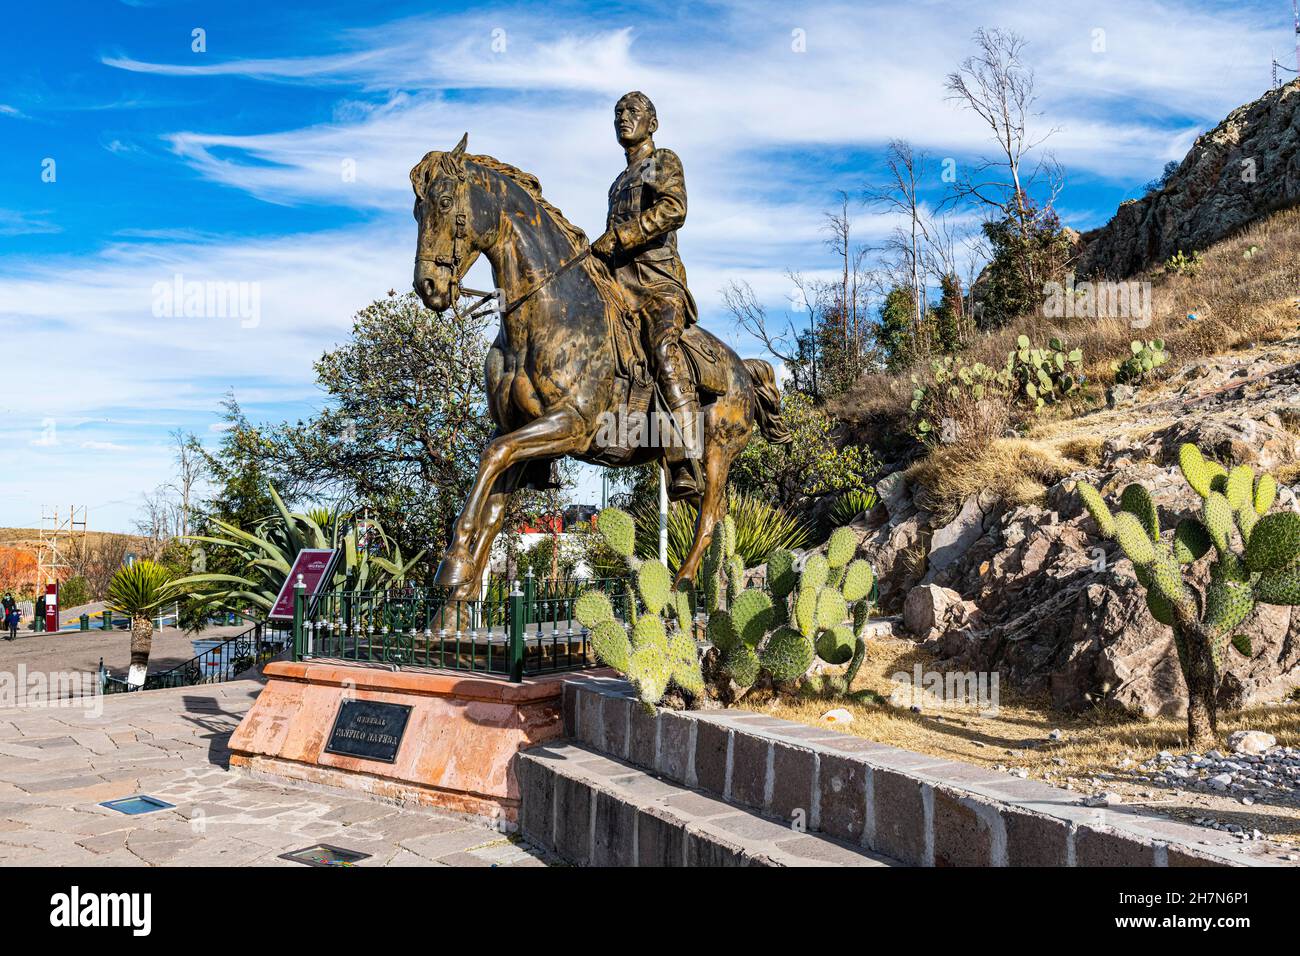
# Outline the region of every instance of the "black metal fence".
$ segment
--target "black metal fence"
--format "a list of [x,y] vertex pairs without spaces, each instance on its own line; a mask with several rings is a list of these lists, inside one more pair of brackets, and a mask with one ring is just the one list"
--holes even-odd
[[581,591],[595,587],[608,593],[619,617],[628,617],[633,586],[630,578],[576,579],[539,582],[530,576],[507,592],[497,587],[478,600],[453,600],[448,589],[436,587],[408,587],[377,591],[342,591],[325,594],[310,605],[304,587],[295,590],[294,660],[326,660],[447,669],[502,675],[515,682],[531,675],[583,669],[597,664],[589,643],[589,633],[573,615],[573,607]]
[[168,670],[147,675],[142,686],[131,686],[126,679],[111,675],[100,660],[99,670],[101,685],[105,694],[133,691],[197,685],[231,680],[250,668],[263,665],[290,647],[293,642],[293,629],[288,622],[258,622],[244,632],[222,641],[209,649]]

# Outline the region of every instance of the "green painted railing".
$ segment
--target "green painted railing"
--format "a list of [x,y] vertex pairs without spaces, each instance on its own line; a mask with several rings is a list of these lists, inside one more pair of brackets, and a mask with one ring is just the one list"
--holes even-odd
[[620,618],[628,616],[632,597],[630,578],[618,578],[539,581],[529,576],[507,592],[492,588],[484,598],[465,601],[452,600],[448,589],[436,587],[410,587],[376,591],[339,591],[327,593],[310,605],[302,583],[295,588],[293,640],[295,660],[330,660],[381,664],[405,668],[438,668],[502,675],[515,682],[532,675],[585,669],[596,665],[587,630],[573,617],[573,606],[581,591],[594,587],[608,592]]

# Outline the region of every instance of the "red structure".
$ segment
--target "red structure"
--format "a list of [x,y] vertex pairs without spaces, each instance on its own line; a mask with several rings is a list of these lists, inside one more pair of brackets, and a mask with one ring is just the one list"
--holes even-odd
[[45,630],[52,633],[59,631],[58,582],[48,582],[46,586],[45,617]]

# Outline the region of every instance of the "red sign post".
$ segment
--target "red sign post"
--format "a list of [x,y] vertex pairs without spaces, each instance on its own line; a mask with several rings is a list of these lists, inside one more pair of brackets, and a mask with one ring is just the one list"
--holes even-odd
[[45,615],[45,630],[52,633],[59,631],[58,582],[48,582],[46,586]]
[[301,575],[310,609],[318,595],[329,583],[337,557],[337,551],[333,549],[305,549],[299,552],[270,612],[267,617],[274,620],[293,620],[295,587]]

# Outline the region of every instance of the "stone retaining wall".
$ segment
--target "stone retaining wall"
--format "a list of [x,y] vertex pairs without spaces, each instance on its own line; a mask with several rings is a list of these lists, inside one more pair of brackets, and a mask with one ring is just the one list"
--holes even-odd
[[1015,778],[981,767],[910,752],[846,734],[739,710],[681,712],[661,709],[652,715],[636,700],[625,682],[612,678],[589,678],[567,682],[562,705],[567,737],[686,786],[700,789],[793,825],[798,824],[907,864],[949,866],[1244,866],[1282,864],[1259,846],[1243,846],[1225,833],[1183,824],[1126,807],[1089,808],[1078,805],[1074,794],[1046,784]]

